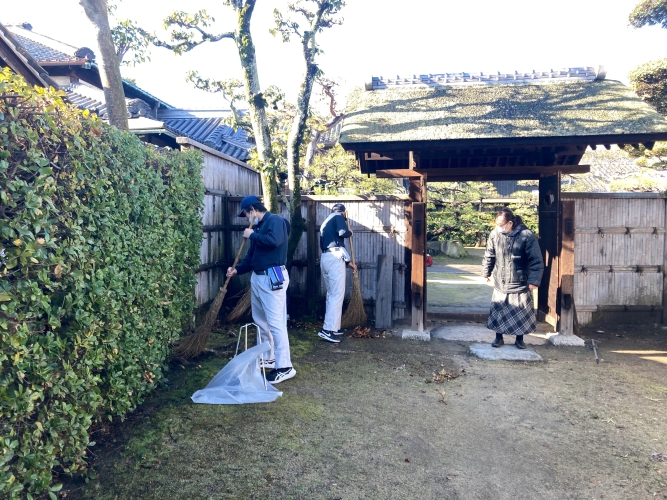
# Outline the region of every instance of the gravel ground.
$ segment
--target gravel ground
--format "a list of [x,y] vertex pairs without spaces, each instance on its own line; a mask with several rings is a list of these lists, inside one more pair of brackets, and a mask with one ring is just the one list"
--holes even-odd
[[208,382],[229,356],[229,339],[224,333],[213,336],[219,356],[211,355],[185,368],[175,362],[166,383],[123,423],[97,429],[93,463],[99,478],[88,483],[73,481],[66,485],[61,496],[84,499],[249,499],[436,499],[630,499],[667,498],[667,434],[664,405],[667,398],[667,331],[658,326],[583,330],[582,337],[599,339],[601,363],[596,365],[591,349],[533,346],[545,361],[538,363],[486,362],[470,356],[467,341],[404,341],[399,338],[346,338],[338,346],[317,340],[317,324],[300,323],[290,328],[297,377],[278,386],[285,394],[274,403],[262,405],[216,406],[191,404],[189,396]]

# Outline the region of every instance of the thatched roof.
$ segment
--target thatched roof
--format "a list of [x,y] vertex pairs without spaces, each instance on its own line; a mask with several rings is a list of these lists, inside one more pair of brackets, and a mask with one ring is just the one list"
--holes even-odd
[[582,81],[550,83],[538,85],[514,84],[471,85],[446,85],[430,87],[409,86],[369,91],[358,89],[349,96],[341,133],[340,142],[349,149],[360,143],[375,143],[453,140],[543,138],[594,136],[628,136],[628,142],[635,142],[637,134],[667,134],[667,121],[622,83],[610,80],[596,81]]

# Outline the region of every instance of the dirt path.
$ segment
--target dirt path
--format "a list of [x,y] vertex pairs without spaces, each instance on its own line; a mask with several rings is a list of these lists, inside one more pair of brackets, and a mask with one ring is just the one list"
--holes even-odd
[[[265,405],[224,406],[193,405],[188,395],[205,385],[223,363],[213,357],[187,369],[175,368],[168,383],[126,421],[98,439],[95,465],[100,478],[88,484],[69,483],[66,488],[67,498],[124,499],[262,498],[345,499],[430,498],[467,499],[622,499],[667,498],[667,463],[652,453],[667,453],[667,428],[665,417],[667,387],[667,330],[643,327],[633,334],[620,331],[598,334],[588,329],[583,336],[602,339],[600,351],[603,362],[596,366],[591,349],[535,346],[545,363],[481,362],[467,353],[467,343],[437,340],[427,343],[397,339],[346,339],[338,346],[316,341],[312,324],[292,335],[298,377],[279,386],[285,393],[276,403]],[[646,354],[624,354],[611,351],[650,352]]]

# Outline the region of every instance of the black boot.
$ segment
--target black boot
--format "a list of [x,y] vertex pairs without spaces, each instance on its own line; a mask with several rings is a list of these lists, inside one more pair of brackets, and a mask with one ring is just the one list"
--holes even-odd
[[515,346],[519,349],[526,349],[525,343],[524,343],[523,339],[523,335],[517,335],[516,337]]
[[504,345],[504,341],[503,336],[501,333],[496,333],[496,337],[494,341],[491,345],[496,348],[501,346]]

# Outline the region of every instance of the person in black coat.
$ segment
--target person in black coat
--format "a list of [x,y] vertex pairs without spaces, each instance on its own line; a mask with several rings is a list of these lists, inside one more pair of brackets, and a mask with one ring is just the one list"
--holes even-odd
[[496,227],[489,236],[482,266],[482,276],[488,280],[494,279],[494,289],[490,314],[486,326],[497,333],[492,346],[499,347],[504,344],[503,335],[516,335],[515,346],[520,349],[525,349],[523,335],[537,331],[532,292],[539,287],[543,274],[544,266],[539,244],[535,235],[524,225],[520,216],[514,215],[510,209],[505,208],[498,212],[495,221]]

